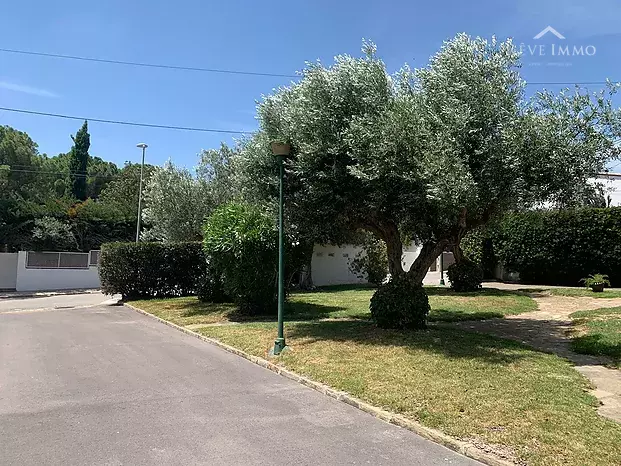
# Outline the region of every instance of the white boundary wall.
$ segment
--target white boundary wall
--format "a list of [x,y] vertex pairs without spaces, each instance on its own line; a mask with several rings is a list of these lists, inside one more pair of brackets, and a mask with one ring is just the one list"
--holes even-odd
[[18,253],[0,253],[0,289],[14,290],[16,287],[17,269]]
[[38,291],[70,289],[95,289],[100,287],[99,275],[97,266],[92,266],[88,268],[72,269],[56,268],[52,269],[36,268],[26,268],[26,259],[27,253],[23,251],[18,252],[17,266],[16,291]]

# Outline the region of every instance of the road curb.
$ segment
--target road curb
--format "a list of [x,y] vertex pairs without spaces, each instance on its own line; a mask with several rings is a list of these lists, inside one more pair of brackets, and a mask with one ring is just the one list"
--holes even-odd
[[402,416],[371,405],[345,392],[339,391],[279,366],[265,359],[247,353],[241,350],[168,321],[127,303],[122,303],[125,307],[163,323],[184,333],[221,348],[284,377],[297,382],[332,398],[350,405],[383,421],[411,431],[427,439],[444,446],[465,456],[491,466],[516,466],[513,462],[509,461],[466,442],[458,440],[434,429],[426,427]]

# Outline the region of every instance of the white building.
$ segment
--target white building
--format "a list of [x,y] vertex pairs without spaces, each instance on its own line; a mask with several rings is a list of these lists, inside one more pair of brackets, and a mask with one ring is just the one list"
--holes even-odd
[[607,201],[607,205],[610,207],[617,206],[621,206],[621,173],[603,173],[598,175],[597,179],[591,181],[602,186],[604,190],[604,195]]
[[[314,248],[311,264],[311,272],[314,286],[366,283],[366,279],[357,277],[350,269],[349,265],[351,260],[355,258],[358,253],[362,251],[361,246],[347,245],[338,246],[334,245],[321,245],[317,244]],[[408,271],[420,252],[420,246],[413,243],[405,247],[402,257],[402,262],[404,270]],[[438,267],[438,261],[432,266],[424,282],[436,284],[439,282],[440,275]],[[444,253],[444,270],[453,262],[453,253]]]

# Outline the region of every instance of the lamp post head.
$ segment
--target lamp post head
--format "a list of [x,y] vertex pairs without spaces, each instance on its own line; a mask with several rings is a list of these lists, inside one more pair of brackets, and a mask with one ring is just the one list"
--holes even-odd
[[145,149],[149,146],[145,143],[138,143],[136,146],[136,147],[144,149]]
[[290,144],[286,143],[274,142],[272,142],[271,145],[272,152],[274,156],[280,156],[285,157],[289,155],[290,151]]

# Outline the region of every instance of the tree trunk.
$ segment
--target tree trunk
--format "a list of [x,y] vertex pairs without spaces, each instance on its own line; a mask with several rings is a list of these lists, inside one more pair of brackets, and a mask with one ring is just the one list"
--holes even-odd
[[402,262],[403,250],[403,246],[398,228],[394,222],[383,219],[379,219],[372,217],[361,224],[363,228],[373,233],[385,242],[386,246],[389,272],[392,278],[404,274]]
[[402,264],[403,247],[398,230],[393,231],[386,231],[382,238],[386,245],[389,272],[392,278],[403,274],[404,272]]
[[422,284],[423,280],[427,273],[431,265],[434,261],[444,249],[449,242],[448,240],[441,240],[436,243],[431,243],[429,242],[424,244],[417,258],[416,258],[407,274],[413,283],[418,283]]
[[461,247],[458,241],[457,241],[452,246],[454,258],[456,263],[460,263],[464,261],[465,259],[462,248]]

